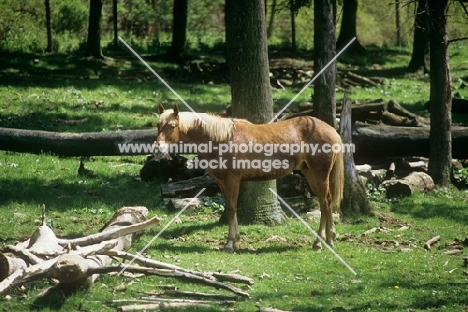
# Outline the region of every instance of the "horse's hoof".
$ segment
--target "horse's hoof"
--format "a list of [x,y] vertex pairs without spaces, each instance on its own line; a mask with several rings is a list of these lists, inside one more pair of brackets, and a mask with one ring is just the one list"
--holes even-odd
[[225,244],[224,249],[226,252],[233,253],[235,249],[234,243],[232,241],[228,241],[226,245]]
[[316,251],[321,251],[322,248],[320,244],[314,244],[313,246],[313,250]]

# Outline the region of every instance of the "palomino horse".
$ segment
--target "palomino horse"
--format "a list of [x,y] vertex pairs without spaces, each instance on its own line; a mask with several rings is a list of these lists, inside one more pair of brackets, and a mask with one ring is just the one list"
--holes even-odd
[[[241,181],[255,181],[276,179],[298,169],[305,177],[311,189],[320,201],[321,217],[318,235],[332,247],[336,235],[331,209],[340,205],[343,194],[344,175],[343,156],[341,149],[342,140],[335,129],[319,119],[307,116],[299,117],[271,124],[253,124],[243,119],[225,118],[208,114],[196,114],[188,112],[180,112],[177,106],[172,109],[165,110],[163,106],[159,105],[158,135],[155,144],[160,147],[164,146],[174,152],[173,146],[178,148],[185,144],[190,145],[192,152],[203,158],[209,173],[216,180],[226,200],[226,213],[229,227],[226,250],[231,251],[235,250],[235,243],[240,237],[237,219],[237,203]],[[321,243],[318,237],[314,244],[314,249],[321,249]]]

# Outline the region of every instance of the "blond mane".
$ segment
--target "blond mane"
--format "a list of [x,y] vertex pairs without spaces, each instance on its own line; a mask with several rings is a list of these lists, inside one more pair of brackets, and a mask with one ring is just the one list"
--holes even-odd
[[[220,142],[230,140],[232,137],[233,132],[235,128],[235,122],[249,122],[245,120],[229,118],[223,118],[216,115],[203,113],[201,114],[196,114],[189,112],[179,112],[179,129],[182,133],[187,134],[189,130],[199,127],[202,129],[202,133],[208,137],[208,139],[214,142]],[[173,115],[173,109],[165,110],[163,114],[160,115],[160,121],[167,122]],[[205,122],[203,122],[200,118],[201,117]]]

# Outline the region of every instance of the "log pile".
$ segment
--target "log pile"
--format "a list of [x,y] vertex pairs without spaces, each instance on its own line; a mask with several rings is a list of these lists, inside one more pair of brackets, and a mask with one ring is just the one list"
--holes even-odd
[[[0,253],[0,295],[5,295],[14,287],[42,279],[50,279],[55,282],[54,286],[47,290],[44,294],[55,288],[75,289],[81,286],[90,286],[100,274],[124,272],[175,278],[193,283],[206,285],[219,289],[223,289],[231,292],[235,295],[228,297],[231,303],[237,296],[249,298],[249,294],[230,283],[241,283],[251,285],[255,282],[250,278],[234,274],[202,272],[187,269],[171,264],[132,254],[124,251],[131,246],[132,242],[144,229],[159,225],[159,217],[147,218],[148,211],[146,207],[124,207],[118,210],[102,229],[99,233],[71,239],[58,238],[50,227],[45,224],[45,207],[43,207],[42,220],[42,225],[38,227],[27,241],[5,246]],[[223,295],[214,294],[206,295],[195,293],[186,294],[178,293],[164,293],[164,296],[203,297],[210,299],[204,301],[202,305],[220,304],[219,298]],[[158,300],[164,301],[164,305],[173,306],[179,304],[181,300],[187,305],[200,305],[200,302],[180,299],[161,299],[161,296],[152,296],[152,305]],[[113,259],[118,259],[120,264],[112,264]],[[121,310],[131,311],[128,307]]]

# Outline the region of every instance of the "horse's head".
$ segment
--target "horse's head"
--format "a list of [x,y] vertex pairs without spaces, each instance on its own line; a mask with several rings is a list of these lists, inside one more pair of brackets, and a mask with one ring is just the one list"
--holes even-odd
[[179,126],[179,109],[177,105],[174,106],[174,109],[165,110],[163,106],[159,103],[159,121],[157,126],[158,132],[158,136],[154,144],[161,150],[162,145],[166,145],[164,146],[167,147],[171,144],[179,142],[180,133]]

